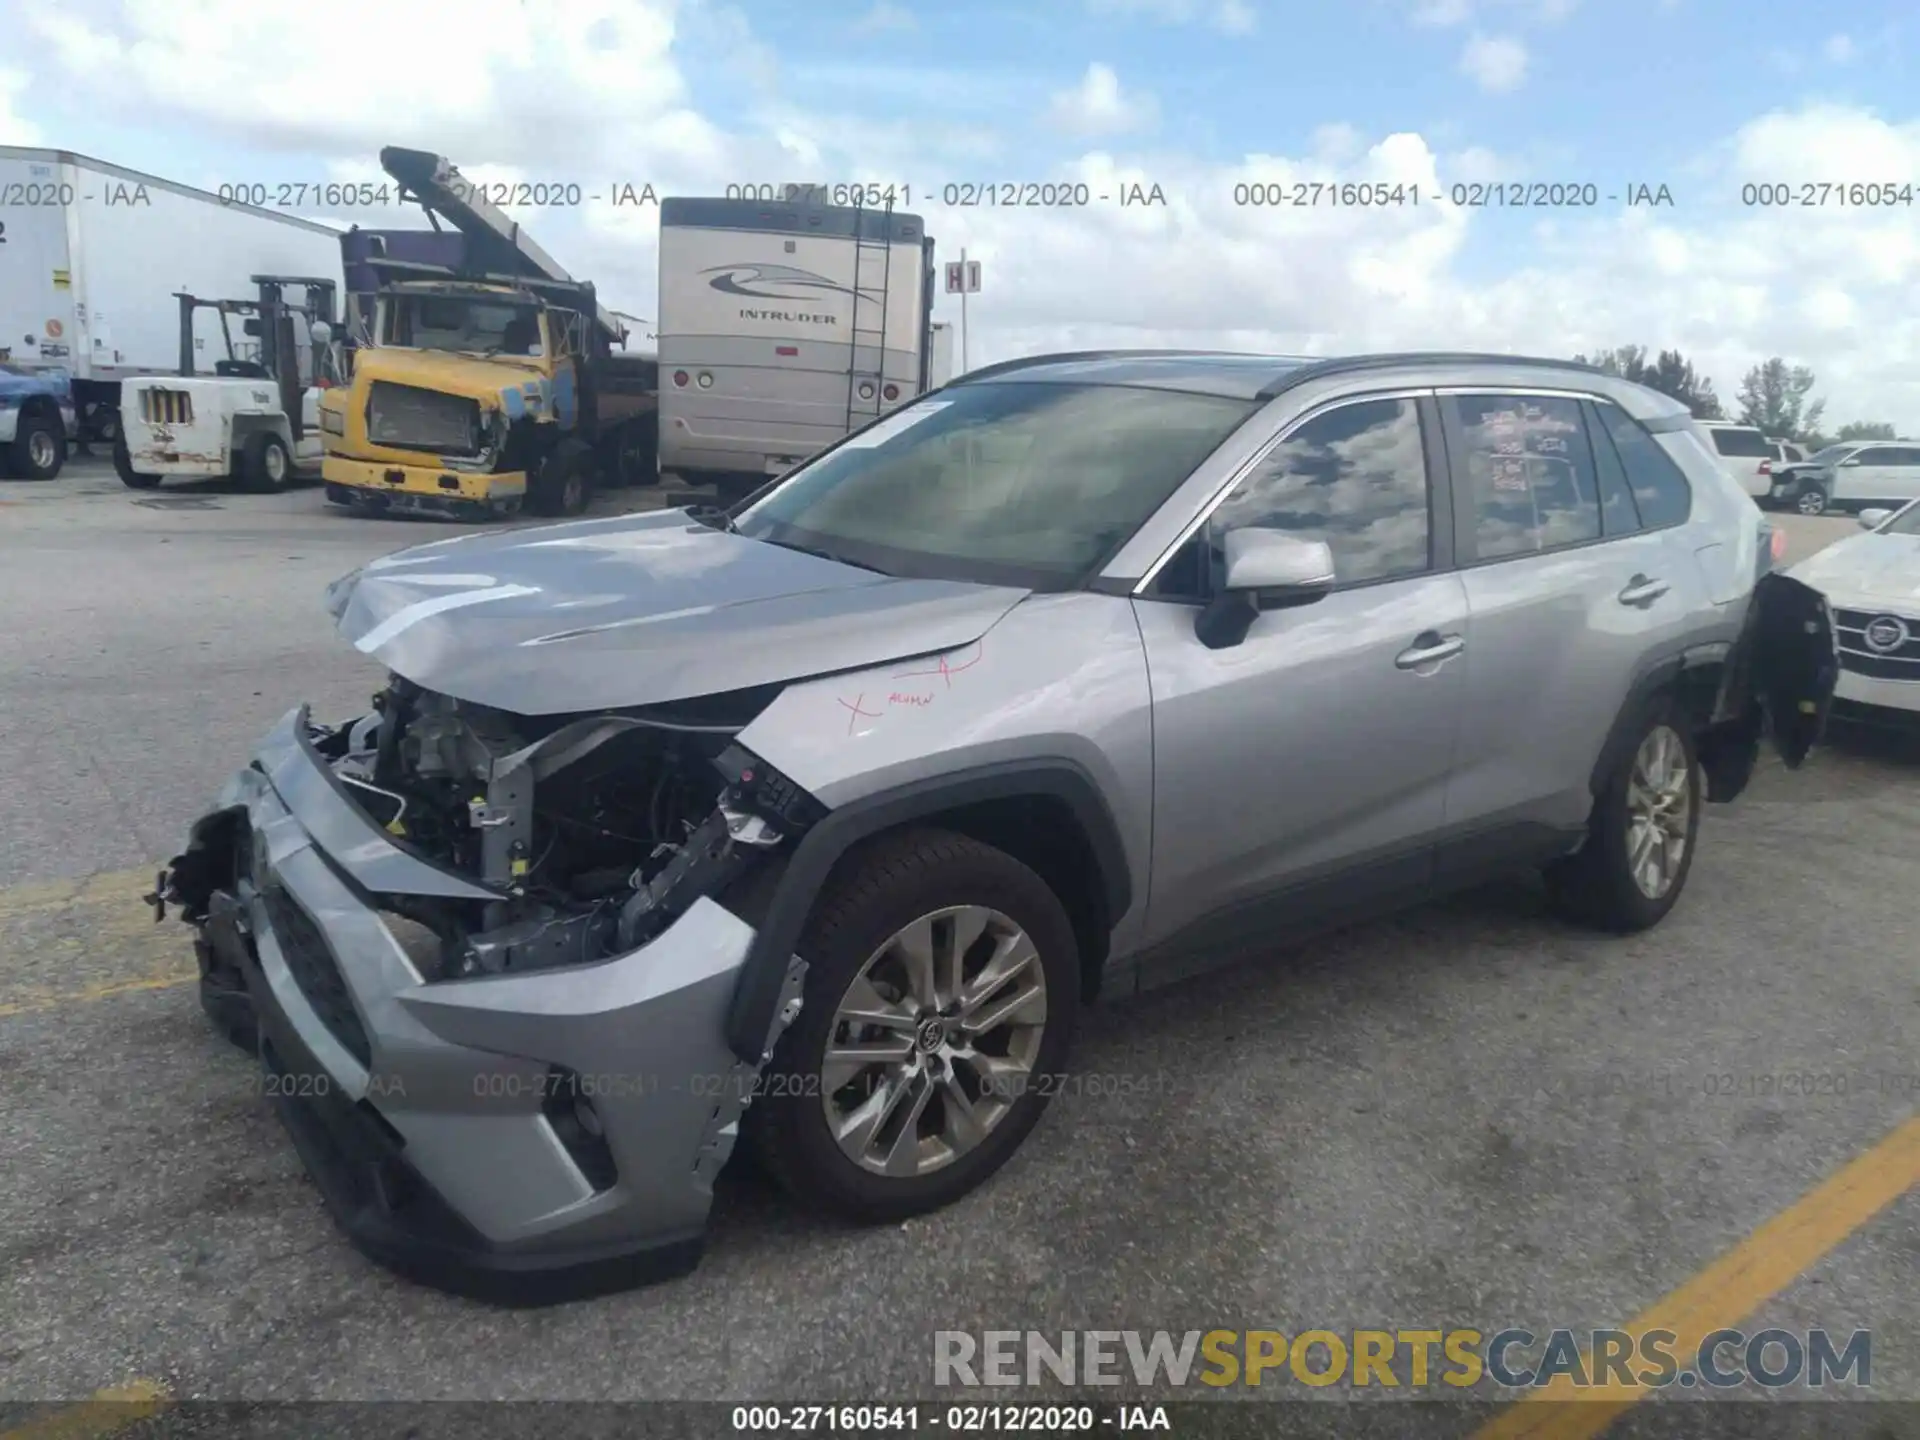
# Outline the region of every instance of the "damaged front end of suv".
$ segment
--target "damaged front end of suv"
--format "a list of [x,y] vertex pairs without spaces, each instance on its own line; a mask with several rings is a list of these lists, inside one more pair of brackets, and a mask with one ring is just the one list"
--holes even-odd
[[[670,514],[559,526],[536,541],[481,535],[390,556],[336,583],[328,602],[343,636],[393,670],[369,713],[341,724],[318,724],[303,706],[284,716],[197,824],[152,897],[194,926],[204,1007],[228,1037],[261,1057],[270,1094],[336,1219],[365,1253],[415,1280],[497,1302],[537,1304],[615,1290],[690,1270],[700,1256],[712,1187],[776,1041],[798,1012],[805,966],[794,953],[799,920],[759,925],[799,847],[827,809],[736,738],[790,681],[989,625],[1018,595],[900,581],[753,543]],[[778,650],[728,642],[727,626],[782,633]],[[902,612],[927,622],[905,629],[867,611]]]

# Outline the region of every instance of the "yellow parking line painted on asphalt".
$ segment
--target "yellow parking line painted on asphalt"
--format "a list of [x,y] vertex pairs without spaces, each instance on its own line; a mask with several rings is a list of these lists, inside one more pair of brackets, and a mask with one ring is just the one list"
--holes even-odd
[[167,1388],[158,1381],[137,1378],[124,1385],[101,1390],[84,1402],[59,1409],[26,1424],[0,1433],[0,1440],[97,1440],[153,1416],[168,1405],[170,1398]]
[[[1678,1336],[1671,1351],[1684,1362],[1714,1330],[1736,1326],[1871,1219],[1920,1183],[1920,1117],[1916,1115],[1788,1208],[1759,1227],[1721,1257],[1626,1325],[1631,1334],[1664,1329]],[[1589,1440],[1603,1433],[1619,1415],[1648,1394],[1647,1387],[1610,1381],[1577,1389],[1566,1375],[1557,1375],[1526,1399],[1509,1407],[1475,1433],[1474,1440]]]
[[29,992],[24,998],[0,1004],[0,1018],[61,1008],[71,1005],[90,1003],[126,994],[180,987],[198,980],[198,967],[175,968],[147,977],[101,983],[69,991],[49,991]]
[[124,901],[137,905],[141,895],[152,889],[155,877],[162,867],[158,863],[131,870],[104,872],[89,876],[55,881],[28,883],[0,890],[0,922],[41,914],[58,912],[75,906]]

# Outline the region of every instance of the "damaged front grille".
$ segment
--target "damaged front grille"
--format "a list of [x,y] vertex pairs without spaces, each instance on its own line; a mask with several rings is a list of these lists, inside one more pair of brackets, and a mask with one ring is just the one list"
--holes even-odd
[[319,928],[303,908],[277,886],[269,886],[262,897],[270,925],[293,980],[328,1030],[364,1067],[372,1068],[372,1053],[367,1031],[354,1007],[338,963]]
[[483,439],[479,405],[472,399],[385,381],[376,381],[371,384],[366,421],[369,440],[375,444],[422,450],[444,455],[471,456],[479,453]]

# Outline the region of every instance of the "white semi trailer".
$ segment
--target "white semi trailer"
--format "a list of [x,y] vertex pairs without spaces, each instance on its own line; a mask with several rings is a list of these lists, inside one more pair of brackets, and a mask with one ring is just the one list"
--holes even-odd
[[[328,226],[61,150],[0,146],[0,361],[15,373],[69,376],[78,426],[88,439],[110,442],[117,437],[120,381],[178,371],[181,358],[177,293],[236,298],[255,294],[254,276],[272,274],[342,279],[341,232]],[[210,363],[224,352],[215,314],[194,341]]]

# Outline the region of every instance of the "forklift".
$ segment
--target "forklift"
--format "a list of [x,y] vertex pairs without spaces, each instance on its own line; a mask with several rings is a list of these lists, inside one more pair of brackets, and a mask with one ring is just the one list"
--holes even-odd
[[[288,489],[302,471],[317,472],[321,462],[318,393],[346,381],[337,319],[338,281],[317,277],[256,275],[257,298],[248,300],[207,299],[178,291],[180,358],[178,376],[139,377],[122,381],[121,423],[114,447],[115,469],[127,487],[147,491],[174,477],[233,478],[250,491],[274,494]],[[196,319],[202,310],[217,313],[224,357],[215,359],[210,376],[201,369]],[[254,342],[236,341],[230,320],[241,318],[241,334]]]

